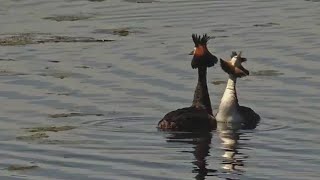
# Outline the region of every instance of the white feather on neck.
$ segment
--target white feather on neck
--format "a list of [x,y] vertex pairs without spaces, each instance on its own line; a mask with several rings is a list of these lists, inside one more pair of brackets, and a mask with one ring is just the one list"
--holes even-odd
[[236,82],[237,78],[231,75],[229,75],[229,77],[225,91],[221,100],[220,106],[219,107],[218,112],[216,116],[216,120],[219,122],[240,122],[243,120],[238,112],[238,103],[236,91]]

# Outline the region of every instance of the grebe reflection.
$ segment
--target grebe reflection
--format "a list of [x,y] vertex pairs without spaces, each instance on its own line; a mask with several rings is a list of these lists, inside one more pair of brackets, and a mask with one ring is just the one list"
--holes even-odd
[[206,179],[207,176],[211,176],[213,175],[209,173],[213,173],[217,171],[217,170],[207,168],[208,164],[207,161],[207,157],[211,155],[209,155],[212,136],[212,132],[206,132],[200,133],[202,132],[185,133],[171,132],[169,136],[167,138],[167,142],[181,142],[194,145],[193,148],[193,151],[189,152],[192,153],[195,159],[191,162],[194,166],[192,172],[196,174],[195,179],[198,180],[202,180]]

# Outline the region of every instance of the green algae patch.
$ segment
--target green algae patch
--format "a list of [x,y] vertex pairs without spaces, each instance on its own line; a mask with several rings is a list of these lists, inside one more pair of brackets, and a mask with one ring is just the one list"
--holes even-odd
[[75,68],[88,69],[91,67],[84,65],[80,65],[82,66],[75,66]]
[[0,36],[0,46],[13,46],[26,45],[33,44],[54,43],[77,43],[77,42],[81,43],[106,42],[110,42],[115,40],[105,39],[97,39],[90,37],[83,37],[63,36],[57,36],[49,34],[43,33],[17,33],[19,34],[8,35],[4,35]]
[[268,23],[255,24],[252,26],[257,27],[269,27],[274,26],[278,26],[281,24],[277,23],[270,22]]
[[53,16],[45,17],[42,19],[56,21],[58,22],[65,21],[74,21],[85,20],[91,18],[91,16],[83,15],[55,15]]
[[17,171],[32,170],[40,167],[36,165],[11,165],[6,169],[9,171]]
[[7,70],[1,70],[0,68],[0,76],[15,76],[24,75],[28,75],[24,73],[15,72]]
[[115,35],[124,36],[128,36],[130,32],[129,33],[129,29],[125,28],[121,29],[117,29],[113,30],[113,34]]
[[7,58],[9,59],[5,58],[0,58],[0,61],[15,61],[17,60],[13,59]]
[[0,45],[3,46],[14,46],[21,45],[34,44],[33,39],[32,41],[32,37],[27,34],[20,34],[22,35],[17,35],[11,36],[0,38]]
[[254,76],[277,76],[284,75],[284,73],[282,73],[276,70],[262,70],[258,71],[255,71],[251,73],[253,77]]
[[159,1],[153,0],[125,0],[123,1],[134,3],[152,3],[157,2]]
[[121,27],[123,28],[107,29],[97,29],[93,31],[93,33],[100,34],[108,34],[122,36],[127,36],[133,33],[135,34],[140,33],[140,34],[145,33],[142,31],[146,28],[136,27]]
[[61,140],[53,139],[55,140],[49,139],[41,139],[41,140],[37,142],[40,144],[55,145],[59,144],[60,145],[66,145],[79,144],[83,144],[83,141],[78,140],[78,141],[65,140]]
[[66,131],[71,130],[77,128],[74,126],[49,126],[45,127],[40,127],[26,128],[28,132],[34,132],[38,133],[49,132],[55,132]]
[[111,42],[115,40],[103,39],[97,39],[90,37],[80,37],[62,36],[49,36],[51,37],[41,40],[37,41],[40,43],[58,43],[62,42],[69,43],[81,42],[82,43],[99,42]]
[[70,93],[54,93],[50,92],[45,94],[52,95],[65,96],[70,96]]
[[31,141],[36,140],[47,138],[49,137],[46,133],[40,132],[39,133],[35,133],[30,135],[20,136],[16,137],[17,140]]
[[65,72],[51,72],[46,73],[41,73],[38,75],[46,77],[49,76],[60,79],[62,79],[70,77],[74,74],[73,73]]
[[210,82],[215,85],[219,85],[224,84],[227,82],[225,81],[220,80],[217,80]]
[[84,116],[103,116],[103,114],[99,114],[98,112],[98,114],[86,113],[62,113],[60,114],[50,114],[49,117],[52,118],[58,118],[69,117]]

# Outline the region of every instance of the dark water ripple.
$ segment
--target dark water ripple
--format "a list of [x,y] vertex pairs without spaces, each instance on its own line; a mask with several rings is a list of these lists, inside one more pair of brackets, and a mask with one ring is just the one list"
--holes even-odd
[[[38,36],[47,35],[51,36],[90,37],[97,39],[112,39],[116,41],[99,43],[50,43],[9,46],[0,46],[0,99],[2,103],[0,114],[0,179],[94,179],[291,179],[319,179],[320,157],[318,131],[320,127],[318,110],[320,105],[319,92],[320,85],[319,70],[319,7],[316,1],[287,0],[283,1],[250,0],[238,1],[209,0],[191,1],[178,0],[136,1],[113,1],[63,0],[53,1],[3,1],[0,7],[1,22],[0,38],[25,33],[31,33]],[[221,127],[211,133],[171,133],[159,132],[155,127],[159,119],[168,111],[190,105],[196,80],[196,72],[190,66],[191,57],[187,55],[193,48],[190,33],[207,33],[213,37],[208,46],[218,57],[227,58],[232,50],[242,51],[249,61],[245,65],[253,75],[239,80],[238,87],[240,103],[253,108],[261,115],[262,121],[255,130],[232,131]],[[26,127],[45,127],[52,126],[76,126],[71,130],[39,134],[28,132]],[[213,107],[217,109],[225,84],[216,85],[210,83],[209,87]],[[225,80],[226,76],[218,66],[208,70],[208,81]],[[8,170],[13,165],[37,168],[16,171]],[[78,113],[78,116],[67,116],[71,113]],[[60,114],[67,115],[57,118],[52,117]],[[129,32],[120,34],[121,29]],[[58,23],[54,18],[60,18]]]

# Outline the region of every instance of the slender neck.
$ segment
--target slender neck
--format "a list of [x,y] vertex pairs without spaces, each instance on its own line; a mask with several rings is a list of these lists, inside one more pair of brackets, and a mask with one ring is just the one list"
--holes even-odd
[[229,75],[229,77],[225,91],[221,100],[221,104],[220,105],[219,110],[230,108],[237,107],[238,105],[238,101],[236,89],[236,82],[237,78],[231,75]]
[[198,70],[198,82],[195,90],[193,102],[192,106],[193,106],[197,107],[204,106],[209,114],[212,115],[212,112],[211,103],[208,91],[207,82],[207,77],[206,79],[207,73],[207,67],[199,67]]
[[236,77],[235,77],[231,75],[229,75],[229,78],[227,84],[226,90],[229,90],[234,91],[235,95],[236,93],[236,79],[237,81]]

